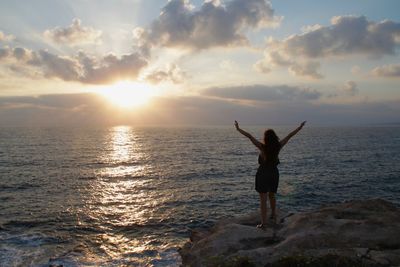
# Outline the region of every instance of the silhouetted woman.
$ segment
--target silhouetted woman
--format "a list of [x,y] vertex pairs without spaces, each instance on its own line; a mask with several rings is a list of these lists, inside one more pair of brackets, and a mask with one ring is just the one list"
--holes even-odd
[[282,140],[279,139],[273,129],[269,129],[264,132],[264,139],[262,143],[256,139],[250,134],[240,128],[238,122],[235,120],[235,127],[240,133],[249,138],[254,145],[259,149],[260,153],[258,159],[259,166],[256,174],[255,185],[255,190],[259,193],[260,197],[261,224],[256,227],[265,228],[267,221],[267,193],[270,201],[271,213],[270,218],[276,222],[276,200],[275,195],[277,191],[279,180],[279,172],[277,166],[280,162],[278,156],[281,149],[288,141],[302,129],[306,122],[307,121],[302,122],[300,126],[293,131]]

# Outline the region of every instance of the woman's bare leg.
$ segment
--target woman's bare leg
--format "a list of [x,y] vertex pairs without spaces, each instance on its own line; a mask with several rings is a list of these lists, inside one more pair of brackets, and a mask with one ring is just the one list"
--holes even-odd
[[262,225],[265,225],[267,222],[267,193],[259,193],[260,195],[260,203],[261,221]]
[[268,193],[268,194],[270,202],[271,212],[271,217],[276,218],[276,202],[275,193],[271,192]]

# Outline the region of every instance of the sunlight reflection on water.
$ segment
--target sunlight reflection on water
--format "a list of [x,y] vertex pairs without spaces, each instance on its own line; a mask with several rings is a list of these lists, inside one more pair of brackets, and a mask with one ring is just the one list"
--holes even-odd
[[[98,162],[104,163],[105,167],[98,169],[97,174],[100,178],[93,181],[89,208],[87,212],[93,215],[100,224],[107,227],[101,237],[101,249],[106,253],[109,264],[116,263],[120,264],[120,260],[127,262],[145,263],[158,258],[158,251],[153,249],[158,245],[163,245],[158,236],[150,233],[143,235],[143,227],[147,226],[149,222],[155,219],[155,209],[162,200],[156,196],[155,191],[144,190],[151,181],[147,174],[148,166],[145,162],[147,157],[140,143],[134,129],[128,126],[118,126],[110,129],[104,144],[104,148],[98,158]],[[179,257],[175,251],[176,259]]]
[[138,141],[138,136],[134,134],[134,129],[129,126],[119,126],[111,128],[106,139],[105,147],[98,161],[106,163],[107,167],[99,170],[101,175],[110,177],[125,176],[143,176],[145,173],[145,166],[140,163],[145,156],[141,150],[141,145]]
[[[134,149],[138,147],[135,141],[138,138],[134,134],[130,126],[116,126],[118,127],[113,127],[110,133],[111,136],[110,141],[111,139],[112,153],[109,155],[105,155],[113,161],[126,162],[130,160],[134,157],[132,156],[136,156],[140,153]],[[134,155],[133,152],[137,152]]]

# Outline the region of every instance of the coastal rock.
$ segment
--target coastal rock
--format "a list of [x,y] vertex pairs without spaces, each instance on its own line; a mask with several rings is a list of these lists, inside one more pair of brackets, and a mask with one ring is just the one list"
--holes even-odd
[[258,229],[254,226],[260,221],[257,213],[242,217],[223,220],[207,231],[194,231],[191,240],[180,250],[183,266],[330,266],[400,266],[400,209],[390,202],[379,199],[372,199],[362,201],[358,200],[321,208],[315,211],[292,214],[281,212],[277,224],[271,222],[265,230]]

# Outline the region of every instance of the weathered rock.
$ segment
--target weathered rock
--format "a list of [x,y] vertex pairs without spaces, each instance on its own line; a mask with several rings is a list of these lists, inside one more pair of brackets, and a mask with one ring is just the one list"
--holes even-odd
[[197,232],[193,235],[192,242],[188,242],[180,251],[184,266],[326,266],[400,266],[400,209],[390,202],[378,199],[372,199],[363,201],[352,201],[328,207],[323,207],[315,211],[292,214],[280,212],[281,216],[278,224],[269,224],[265,231],[255,227],[259,219],[258,214],[252,214],[244,217],[222,220],[206,232]]

